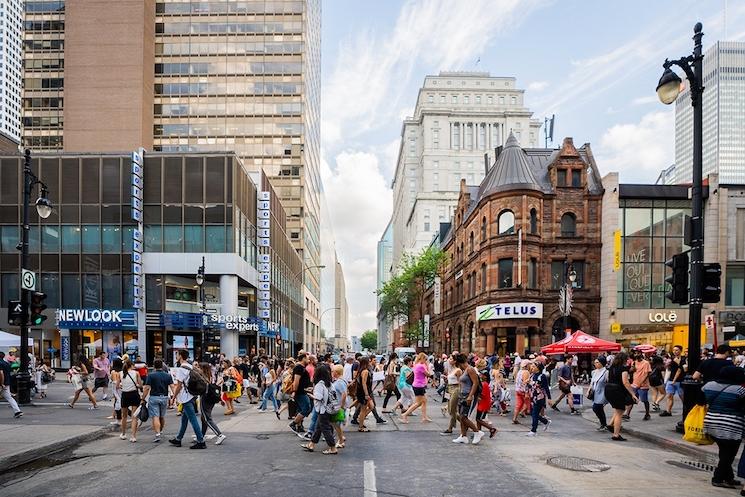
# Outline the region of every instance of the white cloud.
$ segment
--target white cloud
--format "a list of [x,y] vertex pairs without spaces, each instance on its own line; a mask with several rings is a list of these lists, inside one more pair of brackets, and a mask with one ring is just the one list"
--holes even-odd
[[655,95],[651,95],[634,98],[632,101],[632,105],[636,105],[637,106],[642,105],[655,104],[659,103],[658,97],[654,94]]
[[340,46],[334,69],[324,82],[322,99],[323,103],[322,131],[324,143],[329,146],[348,140],[369,130],[394,124],[403,106],[401,100],[408,83],[414,76],[421,77],[415,69],[419,63],[429,68],[458,69],[471,66],[494,38],[508,29],[515,28],[542,0],[471,0],[465,9],[462,3],[449,0],[412,0],[403,5],[392,31],[384,33],[366,29]]
[[670,166],[674,161],[674,111],[658,111],[644,115],[638,123],[618,124],[608,129],[600,139],[599,146],[594,150],[601,173],[604,175],[610,172],[619,172],[620,181],[626,183],[652,183],[663,168]]
[[539,92],[547,88],[550,82],[546,81],[536,81],[528,84],[527,89],[528,91],[533,92]]
[[349,334],[359,334],[366,329],[375,327],[375,306],[375,297],[372,292],[376,287],[376,263],[377,243],[391,215],[392,203],[392,192],[380,171],[378,157],[374,153],[355,151],[343,151],[335,157],[334,170],[324,161],[322,167],[322,174],[325,190],[325,196],[334,229],[338,254],[343,266],[349,307]]

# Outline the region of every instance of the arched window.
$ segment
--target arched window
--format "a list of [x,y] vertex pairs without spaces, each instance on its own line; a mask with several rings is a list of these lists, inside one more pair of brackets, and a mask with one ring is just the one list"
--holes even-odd
[[461,261],[463,260],[464,256],[464,248],[463,243],[461,243],[459,253]]
[[538,225],[537,227],[538,222],[537,217],[537,211],[534,207],[530,211],[530,233],[533,234],[537,234],[538,230]]
[[482,263],[481,268],[481,292],[485,292],[487,288],[487,268],[486,263]]
[[469,253],[473,253],[474,249],[474,235],[473,231],[471,231],[469,237]]
[[576,216],[572,213],[565,213],[561,218],[561,236],[568,237],[572,237],[576,236]]
[[515,230],[515,218],[513,212],[509,210],[504,210],[506,211],[501,212],[498,218],[498,234],[503,235],[514,234]]
[[482,244],[486,242],[487,236],[487,224],[486,217],[482,217],[481,232],[481,242]]

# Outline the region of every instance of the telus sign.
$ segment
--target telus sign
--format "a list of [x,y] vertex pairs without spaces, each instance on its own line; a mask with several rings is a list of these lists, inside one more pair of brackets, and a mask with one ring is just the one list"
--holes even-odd
[[59,309],[56,314],[58,328],[63,329],[137,329],[137,312],[133,310],[95,309]]
[[478,306],[476,310],[476,317],[478,321],[505,319],[541,319],[543,316],[543,304],[531,302],[518,302],[516,303],[493,304]]

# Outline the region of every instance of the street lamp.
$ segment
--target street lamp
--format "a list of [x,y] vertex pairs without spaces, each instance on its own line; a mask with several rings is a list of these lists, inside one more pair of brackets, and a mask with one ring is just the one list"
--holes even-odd
[[[307,266],[303,262],[303,268],[298,272],[293,275],[293,279],[301,279],[301,288],[304,287],[304,279],[305,271],[313,269],[325,269],[326,265],[317,265]],[[290,299],[288,294],[288,314],[290,314]],[[304,335],[304,341],[305,339],[305,335],[308,331],[304,329],[303,331]],[[303,320],[303,327],[305,324],[305,320]],[[319,331],[320,329],[320,323],[319,325]],[[288,322],[289,325],[289,319]]]
[[[40,184],[40,193],[35,205],[38,216],[45,219],[51,215],[52,209],[52,204],[48,197],[49,189],[33,172],[31,168],[31,150],[25,149],[23,172],[24,177],[23,196],[23,216],[22,237],[20,245],[21,255],[21,269],[29,269],[29,234],[30,230],[29,219],[29,202],[35,186]],[[29,317],[28,312],[30,291],[22,288],[21,293],[21,306],[23,310],[21,318],[20,335],[20,370],[17,376],[18,400],[20,404],[29,404],[31,400],[30,389],[29,359],[28,355]]]
[[565,255],[563,267],[563,307],[562,311],[563,317],[563,327],[565,334],[569,326],[568,321],[571,310],[572,302],[571,289],[578,276],[573,265],[568,264],[568,255]]
[[[678,66],[684,73],[688,80],[693,114],[693,150],[691,202],[690,288],[688,348],[688,373],[683,382],[684,397],[683,420],[697,399],[697,392],[700,384],[692,379],[691,375],[697,370],[700,360],[700,334],[703,293],[702,276],[703,252],[702,137],[702,108],[703,84],[702,25],[699,21],[694,27],[694,48],[692,54],[673,61],[666,59],[663,65],[664,71],[656,89],[660,100],[663,104],[672,104],[680,93],[681,78],[671,70],[671,66]],[[682,422],[678,428],[682,429]]]
[[205,314],[206,308],[204,284],[205,280],[205,257],[203,256],[201,265],[198,269],[195,279],[199,290],[199,296],[201,307],[201,348],[200,352],[201,360],[206,360],[205,348],[206,350],[205,341]]

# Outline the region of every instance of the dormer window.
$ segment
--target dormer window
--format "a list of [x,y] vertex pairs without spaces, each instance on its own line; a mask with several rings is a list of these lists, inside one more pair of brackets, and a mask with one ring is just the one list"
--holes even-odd
[[557,186],[568,186],[567,177],[567,170],[565,169],[557,169]]
[[576,187],[578,188],[582,187],[582,171],[578,169],[572,169],[571,173],[572,183],[572,187]]

